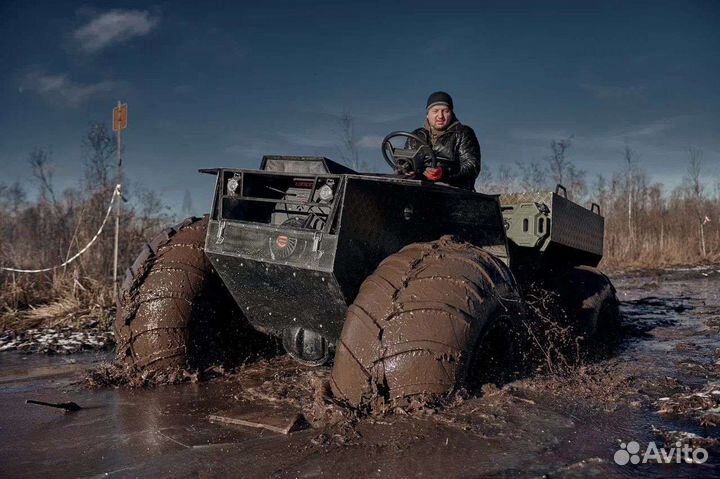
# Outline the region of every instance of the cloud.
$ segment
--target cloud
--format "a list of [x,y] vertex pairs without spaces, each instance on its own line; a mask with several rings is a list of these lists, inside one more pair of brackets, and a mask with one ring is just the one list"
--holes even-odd
[[679,115],[677,116],[660,119],[648,122],[634,126],[618,133],[617,136],[621,136],[630,138],[637,137],[654,137],[669,130],[672,130],[687,120],[690,116],[686,115]]
[[645,93],[647,87],[640,85],[634,85],[616,86],[585,83],[580,85],[584,89],[588,91],[598,98],[604,100],[625,100],[640,97]]
[[665,140],[669,133],[677,133],[677,129],[686,124],[692,119],[692,115],[678,115],[650,120],[644,122],[632,123],[622,126],[614,126],[610,128],[597,128],[590,131],[573,131],[569,129],[515,129],[511,131],[511,138],[521,144],[549,146],[551,141],[575,136],[576,142],[585,142],[591,139],[597,140],[606,146],[622,147],[630,140],[645,141],[649,142]]
[[46,74],[39,72],[30,72],[23,77],[20,83],[19,92],[23,93],[26,91],[34,93],[52,100],[58,100],[67,105],[75,107],[92,97],[110,92],[118,88],[119,83],[114,81],[105,81],[89,84],[84,84],[71,80],[65,75],[56,75]]
[[151,32],[159,23],[159,18],[151,15],[149,11],[115,9],[98,15],[92,18],[88,23],[74,31],[73,37],[78,43],[82,51],[92,54],[112,45],[126,42],[135,37],[143,36]]

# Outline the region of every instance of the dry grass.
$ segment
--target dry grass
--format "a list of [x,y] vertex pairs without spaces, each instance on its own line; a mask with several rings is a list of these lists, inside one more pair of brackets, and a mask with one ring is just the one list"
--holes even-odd
[[[599,204],[605,217],[605,255],[601,267],[607,270],[641,269],[720,262],[720,182],[713,192],[703,186],[698,150],[691,147],[688,173],[682,184],[671,191],[656,183],[639,167],[635,153],[628,146],[624,153],[627,164],[625,170],[600,177],[589,196],[581,174],[581,184],[569,186],[574,198],[584,204],[589,197]],[[47,267],[61,263],[90,241],[102,222],[115,184],[114,171],[115,145],[112,134],[103,124],[92,124],[84,143],[88,160],[77,187],[57,192],[52,181],[52,159],[49,152],[37,148],[29,155],[32,172],[41,194],[30,202],[22,184],[6,184],[0,181],[0,265],[27,268]],[[20,274],[0,272],[0,330],[83,324],[89,321],[99,321],[109,329],[114,308],[111,291],[113,236],[109,227],[90,250],[65,270],[44,274]],[[130,197],[120,217],[121,236],[119,265],[130,265],[141,245],[161,229],[172,223],[166,208],[154,193],[134,185],[123,192]],[[555,186],[557,170],[543,168],[537,170],[547,176],[528,183],[521,172],[509,169],[494,180],[484,176],[480,190],[486,192],[508,192]],[[561,151],[555,147],[563,142],[552,142],[553,156],[550,166],[574,169],[571,161],[565,157],[565,149],[571,144],[567,139]]]
[[112,292],[108,286],[87,278],[82,281],[74,278],[69,279],[63,276],[56,276],[53,280],[46,284],[34,282],[27,284],[28,288],[22,290],[23,298],[28,302],[14,306],[7,299],[17,298],[17,293],[11,288],[6,290],[0,297],[5,299],[4,307],[0,312],[0,331],[12,330],[16,331],[37,328],[71,327],[80,329],[91,324],[97,324],[104,329],[110,329],[114,312],[114,305],[112,301]]
[[633,271],[652,270],[677,267],[691,267],[705,265],[720,265],[720,253],[709,255],[702,257],[689,258],[681,254],[671,253],[666,257],[662,258],[648,257],[642,257],[626,260],[621,257],[611,255],[605,256],[599,266],[600,269],[606,272],[613,273],[620,273]]

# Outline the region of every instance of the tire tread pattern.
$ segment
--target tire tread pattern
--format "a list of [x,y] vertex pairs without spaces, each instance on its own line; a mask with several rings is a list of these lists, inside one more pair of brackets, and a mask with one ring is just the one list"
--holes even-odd
[[338,345],[330,383],[334,393],[354,406],[375,408],[383,404],[405,404],[415,396],[444,395],[462,383],[468,372],[467,368],[485,325],[514,309],[506,300],[518,301],[517,290],[512,275],[504,264],[482,249],[447,236],[433,242],[411,244],[385,259],[363,283],[354,302],[349,308]]
[[204,252],[204,243],[208,220],[206,215],[204,218],[189,218],[175,226],[162,231],[142,247],[141,252],[128,270],[119,294],[117,315],[114,327],[116,342],[116,359],[123,364],[145,370],[192,366],[194,342],[197,335],[191,329],[197,321],[211,322],[222,314],[221,309],[235,306],[228,303],[227,297],[221,297],[219,293],[223,288]]

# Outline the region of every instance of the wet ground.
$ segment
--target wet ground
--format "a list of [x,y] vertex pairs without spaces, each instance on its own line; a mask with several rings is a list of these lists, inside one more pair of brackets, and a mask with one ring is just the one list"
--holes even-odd
[[113,344],[113,336],[111,332],[102,328],[95,322],[79,329],[74,327],[52,328],[35,328],[22,331],[8,331],[0,332],[0,352],[11,351],[20,351],[26,353],[59,354],[71,354],[88,351],[100,351],[106,349]]
[[[0,353],[0,474],[4,477],[574,477],[720,477],[720,318],[720,268],[707,268],[614,279],[625,315],[626,337],[614,357],[576,368],[568,375],[539,374],[498,387],[485,386],[480,396],[459,397],[443,408],[427,408],[414,413],[361,419],[334,405],[325,395],[321,385],[329,371],[300,367],[282,357],[259,362],[213,380],[147,389],[86,388],[81,381],[88,367],[109,357],[93,353],[58,356],[26,355],[15,352]],[[272,431],[209,421],[208,416],[287,419],[301,412],[312,426],[286,435]],[[672,450],[677,440],[695,450],[703,448],[708,456],[704,464],[678,463]],[[25,403],[25,399],[78,403],[83,409],[74,413]],[[670,455],[669,464],[641,463],[650,443]],[[632,461],[637,457],[641,462],[618,465],[614,459]]]

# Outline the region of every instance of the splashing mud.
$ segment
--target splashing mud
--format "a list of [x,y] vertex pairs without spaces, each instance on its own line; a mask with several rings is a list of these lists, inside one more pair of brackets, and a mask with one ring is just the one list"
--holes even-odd
[[[80,381],[91,354],[73,362],[72,357],[42,357],[0,353],[0,446],[4,477],[72,476],[153,477],[236,476],[283,477],[417,477],[543,477],[718,477],[720,462],[719,428],[720,388],[720,273],[711,269],[615,279],[624,315],[625,338],[614,355],[604,359],[578,361],[568,368],[546,369],[500,385],[485,384],[477,395],[460,392],[443,401],[380,416],[359,416],[334,401],[327,388],[329,369],[303,367],[283,356],[255,361],[235,370],[211,369],[201,371],[212,379],[198,382],[181,376],[185,383],[152,388],[85,388]],[[678,442],[708,450],[708,460],[703,464],[617,464],[613,458],[630,441],[670,448]],[[209,422],[208,415],[251,414],[277,417],[301,413],[312,427],[284,436],[269,431]],[[78,403],[83,409],[72,415],[24,404],[25,399]],[[99,381],[105,374],[112,383],[112,370],[93,376]]]

